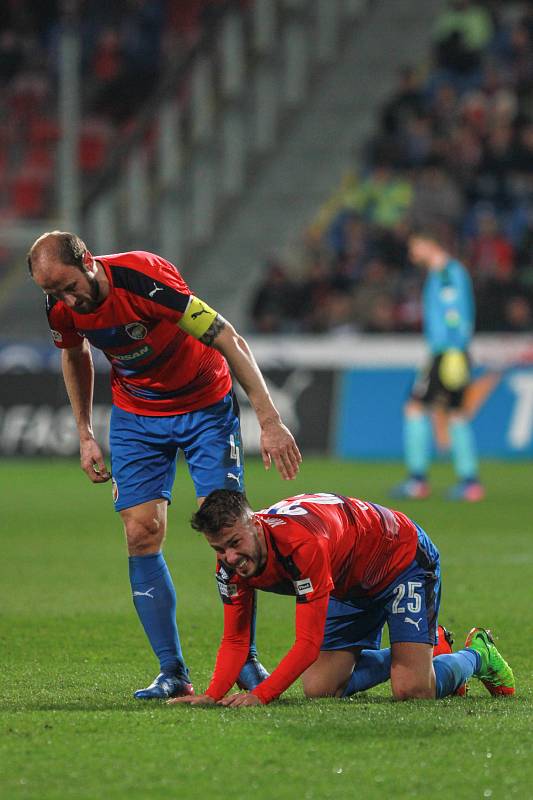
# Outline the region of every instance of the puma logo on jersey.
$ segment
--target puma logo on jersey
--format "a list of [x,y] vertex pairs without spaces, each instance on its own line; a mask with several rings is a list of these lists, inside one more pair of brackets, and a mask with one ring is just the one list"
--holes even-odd
[[417,631],[419,631],[419,625],[422,620],[422,618],[420,618],[416,621],[410,618],[405,617],[407,618],[404,618],[404,622],[409,623],[413,625],[417,628]]
[[206,309],[202,306],[200,310],[191,314],[191,318],[192,320],[196,320],[199,316],[205,313],[208,313]]
[[155,281],[154,283],[154,289],[152,290],[148,293],[150,298],[151,297],[154,296],[157,291],[163,291],[164,289],[164,287],[160,287],[155,284]]
[[227,478],[230,478],[236,481],[239,486],[240,486],[240,477],[231,472],[228,472],[227,474]]
[[145,596],[154,599],[154,595],[150,593],[155,590],[155,587],[151,587],[151,588],[146,591],[147,592],[142,592],[135,590],[133,593],[133,597],[138,596]]

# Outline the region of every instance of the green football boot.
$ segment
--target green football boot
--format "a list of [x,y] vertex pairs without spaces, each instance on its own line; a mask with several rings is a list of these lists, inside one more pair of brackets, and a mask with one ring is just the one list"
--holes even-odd
[[479,671],[474,676],[480,679],[492,696],[509,696],[515,694],[515,682],[513,671],[501,655],[496,647],[490,630],[474,627],[468,633],[465,643],[465,647],[475,650],[481,657],[481,666]]

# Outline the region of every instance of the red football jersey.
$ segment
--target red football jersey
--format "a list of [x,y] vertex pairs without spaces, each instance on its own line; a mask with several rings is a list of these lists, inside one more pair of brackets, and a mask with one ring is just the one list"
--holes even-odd
[[95,257],[104,269],[110,285],[109,294],[93,314],[78,314],[60,300],[47,297],[47,312],[54,342],[61,349],[80,345],[80,337],[84,337],[95,347],[102,350],[110,363],[113,400],[115,405],[127,411],[152,416],[180,414],[209,406],[221,400],[231,389],[231,379],[227,363],[220,353],[179,328],[177,324],[187,310],[193,296],[178,270],[168,261],[152,253],[137,251]]
[[217,563],[217,579],[224,606],[224,634],[211,683],[206,693],[218,700],[232,687],[247,657],[254,588],[296,596],[296,639],[294,645],[271,675],[252,692],[266,703],[277,697],[301,675],[318,657],[322,641],[330,594],[340,599],[374,596],[378,594],[409,566],[416,554],[418,536],[415,524],[403,514],[375,504],[332,494],[319,493],[312,495],[300,495],[287,499],[256,515],[263,528],[267,550],[266,564],[260,575],[245,580],[223,563]]

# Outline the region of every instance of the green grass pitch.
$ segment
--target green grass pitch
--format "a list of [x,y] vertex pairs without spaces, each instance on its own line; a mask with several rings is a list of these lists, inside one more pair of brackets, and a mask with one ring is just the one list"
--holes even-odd
[[[441,620],[456,633],[456,645],[473,624],[491,626],[517,677],[517,696],[511,700],[491,698],[475,679],[469,697],[432,702],[392,703],[388,684],[346,701],[304,701],[299,684],[291,688],[281,700],[266,707],[236,710],[179,708],[133,700],[132,691],[150,681],[158,670],[132,608],[120,521],[111,509],[110,486],[90,486],[75,462],[7,460],[0,464],[1,591],[0,610],[0,799],[98,798],[131,800],[212,797],[302,800],[329,798],[533,798],[532,733],[532,624],[533,554],[530,465],[489,463],[482,466],[489,497],[479,505],[455,505],[441,498],[452,477],[448,465],[434,467],[434,497],[420,503],[404,503],[399,506],[424,526],[441,550],[444,582]],[[178,614],[183,646],[197,691],[206,688],[221,632],[221,606],[212,576],[214,560],[204,540],[187,525],[195,503],[186,469],[179,467],[165,553],[178,590]],[[296,492],[335,491],[387,503],[387,488],[402,476],[401,465],[362,464],[306,459],[299,478],[288,485],[250,459],[247,478],[249,500],[258,508]],[[264,594],[259,596],[258,645],[262,661],[271,669],[293,642],[293,600]]]

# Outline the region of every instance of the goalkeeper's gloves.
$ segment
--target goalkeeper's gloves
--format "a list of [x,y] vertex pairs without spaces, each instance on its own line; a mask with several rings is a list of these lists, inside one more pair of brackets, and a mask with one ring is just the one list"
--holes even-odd
[[467,385],[470,379],[470,370],[468,360],[466,355],[463,351],[456,349],[449,349],[444,352],[441,359],[439,367],[439,377],[442,384],[448,391],[459,391]]

